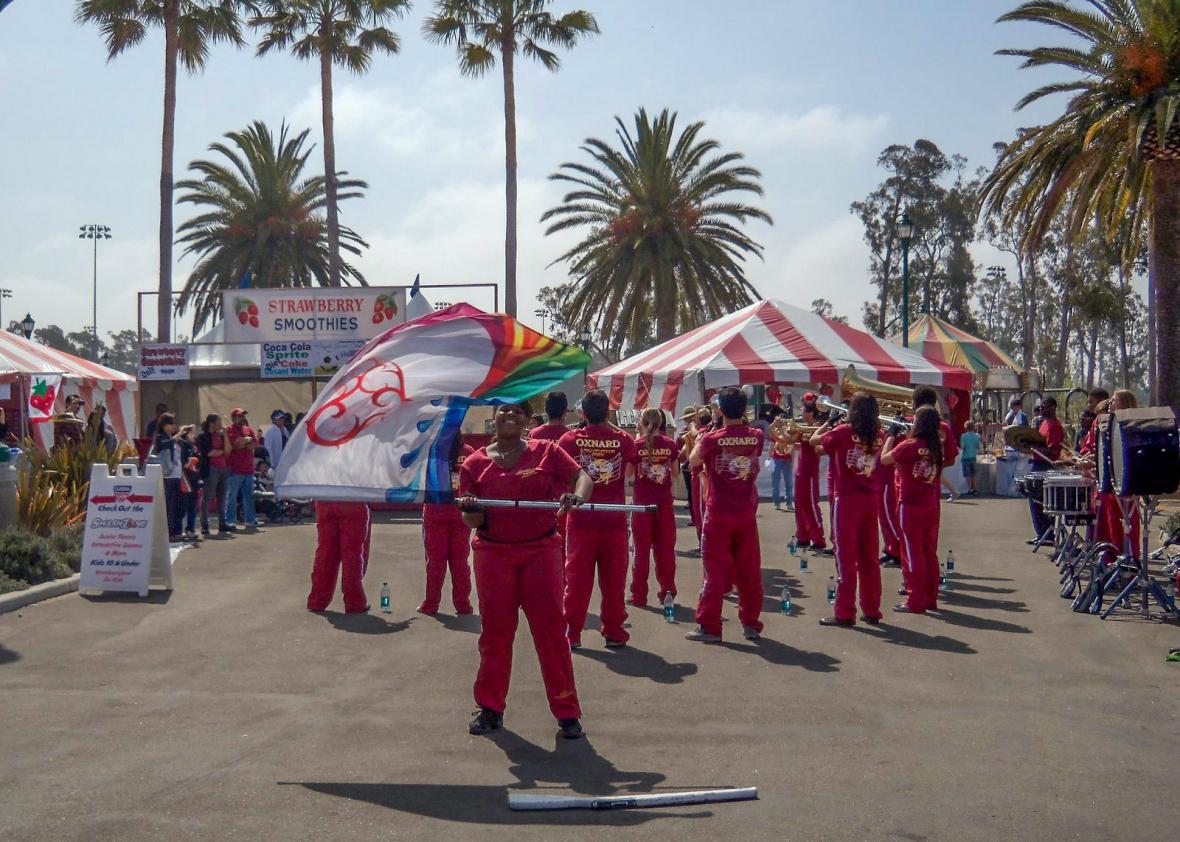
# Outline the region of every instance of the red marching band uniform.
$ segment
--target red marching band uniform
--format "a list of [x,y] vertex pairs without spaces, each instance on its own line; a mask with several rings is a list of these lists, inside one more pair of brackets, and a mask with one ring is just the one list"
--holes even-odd
[[[1096,502],[1094,536],[1097,541],[1111,543],[1119,555],[1123,554],[1125,537],[1122,508],[1119,497],[1112,491],[1100,491],[1096,494]],[[1138,558],[1140,554],[1140,520],[1138,507],[1129,503],[1131,514],[1130,518],[1131,534],[1131,557]],[[1078,455],[1096,457],[1096,439],[1098,427],[1096,418],[1078,449]]]
[[722,426],[704,435],[697,444],[709,492],[704,507],[702,550],[704,581],[700,595],[696,617],[700,629],[706,634],[720,636],[722,631],[722,602],[731,588],[736,587],[739,598],[739,617],[743,628],[759,633],[764,626],[759,619],[763,598],[760,547],[756,518],[758,499],[756,484],[764,438],[762,431],[742,423]]
[[[504,713],[511,673],[514,640],[521,609],[530,627],[551,712],[558,719],[580,719],[580,710],[562,608],[562,573],[561,546],[553,511],[532,509],[488,509],[472,543],[482,626],[479,641],[480,665],[473,690],[477,706]],[[556,500],[569,489],[580,468],[563,450],[546,441],[528,441],[518,463],[510,469],[501,468],[482,448],[466,458],[460,471],[460,495],[486,498],[524,500]]]
[[915,439],[906,439],[894,447],[890,453],[894,461],[899,506],[898,515],[904,576],[908,597],[905,609],[912,614],[936,609],[940,575],[938,549],[941,497],[941,469],[936,469],[933,458],[923,443]]
[[[628,526],[626,512],[592,512],[575,510],[570,512],[565,539],[565,585],[564,608],[570,645],[579,646],[591,598],[596,570],[601,594],[601,634],[609,644],[625,644],[630,637],[624,626],[627,616],[624,599],[628,566]],[[609,423],[589,423],[584,428],[568,431],[558,444],[595,483],[590,503],[625,504],[625,483],[627,468],[635,462],[635,443],[631,436]]]
[[[439,610],[446,573],[450,569],[452,584],[452,602],[458,615],[472,614],[473,609],[470,601],[471,587],[471,572],[468,560],[472,530],[463,522],[461,510],[453,503],[425,503],[423,509],[423,533],[426,573],[426,597],[416,610],[427,615],[435,614]],[[457,492],[460,482],[460,472],[463,462],[475,452],[469,445],[462,445],[456,463],[452,465],[451,488]]]
[[346,613],[362,613],[369,608],[362,582],[366,571],[369,557],[371,526],[370,510],[367,503],[315,501],[317,544],[311,579],[312,585],[307,601],[307,610],[317,612],[325,610],[331,602],[339,573]]
[[805,439],[800,446],[795,468],[795,505],[796,539],[800,545],[808,545],[817,550],[827,547],[820,504],[820,491],[819,476],[820,456]]
[[833,533],[837,575],[837,593],[834,613],[836,620],[842,623],[855,622],[855,608],[859,585],[859,599],[863,616],[872,622],[880,619],[881,579],[878,551],[878,523],[876,499],[881,490],[878,471],[882,439],[880,435],[868,445],[857,440],[850,425],[843,424],[827,432],[822,439],[823,451],[828,454],[834,473]]
[[675,582],[676,565],[675,556],[676,530],[672,489],[673,472],[679,469],[679,446],[668,435],[655,435],[651,449],[642,435],[636,438],[636,467],[634,483],[633,502],[637,505],[657,505],[656,513],[637,512],[632,514],[632,534],[634,545],[630,602],[638,607],[647,605],[650,560],[654,559],[656,581],[658,585],[657,602],[661,603],[669,592],[675,597],[677,592]]

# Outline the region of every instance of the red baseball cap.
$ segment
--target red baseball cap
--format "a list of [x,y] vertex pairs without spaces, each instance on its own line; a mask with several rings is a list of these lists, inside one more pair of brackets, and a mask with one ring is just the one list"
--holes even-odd
[[248,414],[247,410],[239,407],[231,410],[231,418],[237,416],[244,416]]

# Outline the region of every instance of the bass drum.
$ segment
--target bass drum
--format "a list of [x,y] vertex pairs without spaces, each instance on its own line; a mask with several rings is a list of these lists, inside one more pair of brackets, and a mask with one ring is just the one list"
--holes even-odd
[[1119,410],[1112,414],[1110,441],[1112,482],[1113,491],[1120,496],[1172,494],[1180,487],[1180,439],[1173,410],[1169,407],[1150,407],[1139,409]]

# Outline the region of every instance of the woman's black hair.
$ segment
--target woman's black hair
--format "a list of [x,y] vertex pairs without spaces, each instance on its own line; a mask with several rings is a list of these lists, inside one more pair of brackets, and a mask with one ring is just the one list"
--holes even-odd
[[568,399],[565,393],[561,391],[550,391],[545,399],[545,413],[549,421],[555,422],[561,419],[565,414],[568,409]]
[[852,398],[848,412],[848,422],[855,436],[864,448],[866,453],[872,453],[876,446],[879,429],[879,414],[878,403],[874,395],[863,393],[858,393]]
[[220,420],[220,415],[216,413],[211,413],[206,416],[200,427],[204,433],[209,433],[212,425]]
[[943,466],[941,434],[941,418],[936,406],[924,405],[918,408],[915,414],[912,434],[915,440],[919,441],[928,449],[931,460],[936,468],[936,474],[942,470]]

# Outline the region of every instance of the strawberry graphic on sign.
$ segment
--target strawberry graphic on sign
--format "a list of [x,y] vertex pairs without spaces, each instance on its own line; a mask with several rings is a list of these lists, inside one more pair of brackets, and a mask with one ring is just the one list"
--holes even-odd
[[32,422],[45,421],[51,419],[55,402],[60,388],[62,374],[38,374],[31,377],[28,404],[28,420]]
[[256,303],[250,298],[234,298],[235,315],[241,325],[255,328],[259,328],[259,309]]
[[384,322],[392,322],[398,311],[397,302],[392,294],[381,294],[376,297],[373,308],[372,321],[373,324],[380,324]]

